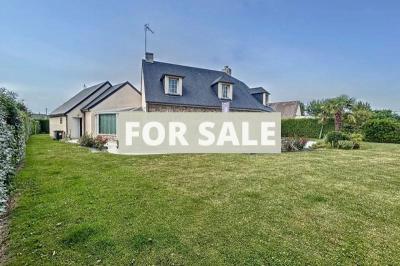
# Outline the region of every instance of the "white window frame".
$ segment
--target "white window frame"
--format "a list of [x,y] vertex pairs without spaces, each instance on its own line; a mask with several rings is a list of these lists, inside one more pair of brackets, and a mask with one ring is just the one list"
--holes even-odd
[[268,105],[268,99],[269,101],[268,96],[270,96],[266,93],[263,93],[263,105]]
[[[118,116],[119,114],[115,112],[101,112],[96,114],[95,115],[96,133],[96,137],[97,135],[106,136],[117,136],[118,132]],[[116,134],[100,134],[99,131],[99,126],[100,118],[98,117],[103,114],[115,114],[116,118]]]
[[[178,95],[179,78],[171,77],[169,77],[168,82],[168,92],[169,94]],[[175,87],[173,88],[171,87],[172,81],[175,81]]]

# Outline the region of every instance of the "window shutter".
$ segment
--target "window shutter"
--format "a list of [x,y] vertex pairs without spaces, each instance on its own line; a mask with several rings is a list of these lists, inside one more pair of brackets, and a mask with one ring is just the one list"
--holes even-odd
[[165,76],[164,79],[164,93],[167,94],[168,94],[169,83],[169,79],[168,76]]
[[177,91],[178,95],[182,96],[182,91],[183,83],[181,78],[180,77],[177,81]]

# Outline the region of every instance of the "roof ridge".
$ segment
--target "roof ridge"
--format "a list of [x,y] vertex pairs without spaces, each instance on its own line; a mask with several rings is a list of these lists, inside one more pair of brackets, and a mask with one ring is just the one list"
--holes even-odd
[[[199,67],[191,66],[179,64],[165,62],[159,61],[153,61],[153,63],[148,63],[150,64],[158,63],[162,64],[166,64],[175,66],[191,68],[201,70],[211,71],[216,72],[221,72],[219,73],[224,74],[229,75],[224,72],[225,71],[219,70],[210,69]],[[146,63],[147,63],[149,62],[145,62],[147,61],[143,59],[142,61]]]
[[285,103],[295,103],[293,102],[298,103],[301,101],[297,100],[293,100],[291,101],[286,101],[272,102],[268,104],[272,104]]

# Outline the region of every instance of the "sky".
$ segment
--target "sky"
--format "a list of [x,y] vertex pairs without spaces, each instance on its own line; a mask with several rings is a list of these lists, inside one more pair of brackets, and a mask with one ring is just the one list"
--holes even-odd
[[232,75],[241,80],[251,87],[262,86],[271,92],[271,101],[299,100],[307,102],[313,99],[334,97],[343,94],[369,102],[376,109],[389,108],[400,112],[400,1],[318,0],[291,1],[287,0],[209,1],[148,1],[126,0],[111,1],[89,0],[82,1],[26,0],[0,0],[0,86],[17,92],[33,112],[50,112],[82,89],[84,84],[88,86],[107,80],[114,84],[127,80],[140,89],[141,60],[144,56],[144,24],[149,23],[155,34],[148,37],[148,50],[155,53],[155,60],[160,61],[219,70],[228,64],[232,69]]

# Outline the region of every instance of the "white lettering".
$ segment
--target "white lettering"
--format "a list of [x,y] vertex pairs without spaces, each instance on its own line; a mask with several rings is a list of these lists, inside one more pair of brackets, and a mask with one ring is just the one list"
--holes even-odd
[[[149,122],[144,125],[143,127],[142,136],[143,140],[147,145],[152,146],[157,146],[163,143],[163,142],[165,138],[165,129],[163,125],[161,123],[152,121],[154,122]],[[155,139],[151,139],[150,134],[151,129],[155,128],[157,132],[157,135]]]
[[216,146],[223,146],[225,142],[233,142],[231,143],[235,146],[239,146],[240,145],[235,129],[233,122],[223,122],[219,136],[217,142]]
[[[266,146],[272,146],[276,145],[276,141],[274,140],[270,140],[269,137],[271,137],[275,136],[275,131],[276,123],[274,122],[261,122],[261,145]],[[274,128],[272,131],[271,128]]]
[[199,126],[199,133],[203,136],[207,138],[206,140],[202,139],[200,139],[198,140],[198,144],[202,146],[208,146],[213,145],[215,141],[215,137],[213,133],[212,132],[207,130],[207,128],[214,128],[215,124],[214,122],[202,122]]
[[169,125],[169,145],[174,146],[176,145],[176,140],[178,140],[182,146],[187,146],[189,145],[187,141],[184,136],[187,130],[187,128],[185,124],[181,122],[170,122]]
[[126,145],[128,146],[132,146],[133,137],[139,137],[139,131],[133,131],[134,128],[138,128],[140,127],[140,123],[138,122],[126,122]]

